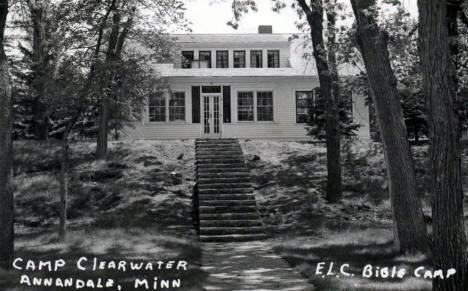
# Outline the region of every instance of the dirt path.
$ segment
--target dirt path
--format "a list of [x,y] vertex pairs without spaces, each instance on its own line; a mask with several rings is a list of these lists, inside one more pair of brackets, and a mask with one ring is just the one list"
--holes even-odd
[[204,287],[207,290],[223,290],[227,291],[256,290],[278,290],[287,291],[298,290],[305,291],[314,290],[313,286],[275,253],[267,242],[242,242],[238,243],[206,243],[202,245],[202,269],[209,274]]

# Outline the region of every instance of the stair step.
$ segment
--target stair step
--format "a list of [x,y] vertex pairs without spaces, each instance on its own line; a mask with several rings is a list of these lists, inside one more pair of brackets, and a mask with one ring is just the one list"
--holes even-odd
[[212,165],[208,166],[208,165],[204,166],[200,165],[197,166],[197,173],[221,173],[240,172],[244,172],[248,173],[248,169],[246,167],[244,163],[236,165],[227,165],[229,164],[213,166]]
[[241,220],[233,220],[227,219],[225,220],[200,220],[200,228],[207,227],[252,227],[256,226],[261,227],[262,225],[259,219]]
[[233,199],[229,200],[199,200],[199,206],[223,206],[227,207],[238,206],[251,206],[256,207],[256,202],[254,199],[250,200],[236,200]]
[[248,169],[246,168],[244,163],[239,167],[233,167],[232,165],[220,168],[214,167],[198,167],[197,171],[199,175],[200,174],[209,174],[216,173],[214,174],[231,173],[248,173]]
[[241,200],[248,201],[255,201],[255,195],[253,194],[239,193],[219,193],[215,194],[199,194],[198,196],[198,200],[201,201],[226,200],[230,200],[243,201]]
[[234,188],[202,188],[198,187],[198,193],[201,194],[246,194],[253,193],[253,189],[252,187]]
[[227,184],[225,183],[231,184],[236,183],[244,185],[244,184],[248,184],[248,186],[252,186],[251,185],[250,177],[245,176],[243,177],[220,177],[202,178],[198,178],[199,185],[204,185],[223,184]]
[[201,181],[199,181],[198,186],[199,189],[212,189],[239,188],[251,188],[252,184],[249,182],[221,182],[205,183]]
[[250,241],[263,240],[267,238],[268,237],[264,234],[231,234],[227,235],[200,235],[200,241],[205,242],[239,242]]
[[237,158],[222,158],[206,159],[200,158],[202,159],[197,159],[197,163],[198,165],[217,164],[230,164],[228,165],[235,164],[240,164],[244,163],[244,158],[240,158],[235,157]]
[[235,140],[218,140],[214,141],[196,141],[195,145],[196,144],[198,146],[205,146],[222,145],[239,145],[239,143]]
[[259,226],[253,226],[251,227],[206,227],[200,228],[200,235],[220,235],[239,234],[261,234],[265,233],[263,227]]
[[203,220],[257,220],[259,219],[258,214],[257,212],[244,212],[246,213],[240,212],[242,213],[206,213],[200,214],[200,219]]
[[257,211],[257,207],[255,206],[199,206],[199,213],[223,213],[242,212],[246,212]]
[[228,178],[233,177],[231,178],[238,177],[246,177],[250,178],[250,174],[246,171],[244,172],[228,172],[208,173],[198,173],[197,176],[199,179],[214,178]]
[[243,153],[241,149],[239,148],[228,148],[213,149],[199,148],[196,150],[196,154],[197,156],[214,155],[243,155]]
[[200,230],[200,235],[221,235],[240,234],[261,234],[265,233],[263,227],[259,226],[255,226],[253,227],[201,227]]

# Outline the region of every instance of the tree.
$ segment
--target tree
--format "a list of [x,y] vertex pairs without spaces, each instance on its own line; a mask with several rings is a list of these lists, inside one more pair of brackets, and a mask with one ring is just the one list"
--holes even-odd
[[114,10],[113,23],[109,37],[107,53],[106,54],[106,64],[110,68],[108,73],[107,88],[103,95],[100,108],[99,121],[99,128],[97,141],[96,156],[99,159],[105,159],[107,156],[107,147],[108,139],[111,101],[112,95],[115,95],[115,91],[119,85],[118,84],[118,78],[116,73],[114,67],[121,57],[124,43],[132,26],[135,7],[133,7],[124,26],[122,31],[120,31],[121,21],[121,16],[118,9]]
[[336,55],[333,46],[335,42],[335,34],[334,30],[335,22],[335,12],[330,8],[326,11],[329,30],[328,29],[329,36],[328,40],[330,45],[326,47],[323,35],[324,33],[323,25],[324,19],[324,3],[320,0],[312,0],[310,4],[303,0],[298,0],[297,2],[306,16],[307,21],[310,27],[314,58],[316,63],[320,86],[321,97],[325,99],[326,105],[326,133],[327,155],[327,168],[328,172],[327,179],[327,188],[326,199],[330,202],[336,202],[340,200],[342,193],[341,160],[340,133],[339,111],[338,107],[340,94],[340,90],[336,60]]
[[404,122],[397,85],[397,80],[391,66],[388,48],[388,36],[385,31],[380,28],[376,20],[378,12],[375,0],[351,0],[352,7],[356,18],[356,38],[366,69],[369,83],[372,93],[372,98],[375,106],[384,149],[392,208],[394,221],[395,247],[402,252],[421,250],[426,251],[428,246],[427,230],[423,218],[423,214],[420,200],[416,194],[416,187],[414,167],[409,143],[407,137],[407,131]]
[[450,1],[418,0],[419,11],[420,55],[423,74],[424,92],[427,99],[430,137],[430,157],[433,177],[432,181],[433,253],[434,268],[448,269],[455,268],[457,274],[447,279],[433,278],[433,290],[466,290],[468,284],[465,280],[466,274],[465,234],[464,225],[460,130],[459,111],[457,107],[457,75],[456,66],[452,59],[457,57],[457,20],[461,1]]
[[38,0],[25,0],[29,9],[30,20],[32,24],[32,80],[31,84],[33,95],[32,109],[33,121],[33,127],[34,135],[37,140],[45,140],[48,136],[48,108],[46,79],[50,73],[49,70],[46,44],[49,37],[47,35],[49,28],[47,23],[49,10],[50,1]]
[[8,0],[0,0],[0,39],[1,43],[0,48],[0,197],[1,201],[0,208],[0,227],[1,231],[0,238],[0,268],[5,269],[10,269],[14,256],[14,247],[13,206],[13,191],[11,185],[12,146],[11,133],[11,86],[7,59],[4,48],[5,39],[4,36],[9,6]]
[[[297,8],[300,16],[305,14],[308,25],[309,25],[314,57],[319,78],[321,98],[325,99],[326,113],[326,124],[327,168],[328,173],[327,178],[326,200],[332,203],[338,202],[342,196],[341,156],[340,125],[340,112],[339,108],[340,100],[340,89],[336,58],[336,54],[334,45],[336,40],[335,25],[335,21],[336,13],[334,9],[338,6],[335,0],[296,0],[292,5],[293,8]],[[238,22],[244,13],[248,12],[249,8],[254,11],[257,10],[255,2],[250,0],[232,0],[233,19],[227,23],[234,28],[238,28]],[[273,6],[273,10],[278,11],[286,6],[286,1],[278,0],[272,0]],[[324,36],[324,21],[326,16],[328,23],[328,47],[325,43]]]
[[145,34],[141,30],[134,27],[137,16],[142,14],[146,10],[153,10],[156,21],[152,22],[140,23],[140,26],[145,26],[144,30],[152,30],[161,33],[161,26],[166,26],[170,23],[185,27],[184,10],[184,5],[182,1],[178,0],[167,0],[163,1],[149,0],[142,0],[122,1],[116,0],[112,8],[113,17],[107,44],[108,44],[105,60],[103,64],[103,72],[106,77],[105,85],[102,91],[100,105],[98,134],[96,152],[96,159],[105,159],[107,156],[107,148],[110,120],[112,116],[111,108],[120,103],[117,97],[116,91],[120,90],[121,83],[119,80],[118,68],[122,61],[124,50],[124,45],[128,38],[138,42],[144,41],[140,37]]

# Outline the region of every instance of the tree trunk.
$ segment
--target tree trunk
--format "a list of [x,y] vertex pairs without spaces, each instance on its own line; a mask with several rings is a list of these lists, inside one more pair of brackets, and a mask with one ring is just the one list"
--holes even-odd
[[4,50],[4,34],[8,12],[8,0],[0,0],[0,94],[0,202],[0,260],[0,269],[10,269],[14,256],[14,205],[13,192],[11,184],[12,147],[11,132],[11,85],[7,60]]
[[33,64],[32,68],[33,74],[32,89],[33,87],[33,102],[32,106],[33,124],[34,135],[37,140],[45,140],[48,136],[48,112],[46,96],[46,88],[45,79],[48,77],[46,55],[45,49],[46,45],[46,21],[48,5],[47,1],[32,1],[28,0],[28,4],[30,12],[31,21],[33,25],[32,50]]
[[430,139],[430,153],[433,178],[432,206],[433,228],[433,254],[434,268],[448,269],[456,268],[456,275],[446,279],[434,278],[433,283],[433,290],[466,290],[468,285],[464,278],[466,273],[465,236],[464,230],[463,197],[461,158],[460,126],[459,113],[456,106],[457,97],[456,92],[456,69],[452,61],[451,46],[449,42],[448,23],[447,18],[450,14],[447,10],[446,1],[418,0],[419,9],[420,53],[423,76],[424,92],[427,99]]
[[63,135],[60,154],[60,171],[59,175],[60,191],[60,206],[59,229],[59,237],[61,240],[65,240],[66,236],[67,215],[68,201],[68,175],[69,153],[69,144],[68,131]]
[[376,21],[375,0],[351,0],[357,24],[356,37],[365,65],[375,107],[383,145],[385,157],[394,222],[395,238],[395,247],[401,252],[414,251],[418,250],[427,251],[428,245],[427,229],[423,219],[423,214],[420,200],[417,196],[414,167],[410,147],[407,136],[407,130],[405,125],[397,87],[397,80],[391,67],[388,49],[386,33],[380,29]]
[[340,90],[339,79],[336,56],[336,25],[334,6],[336,5],[335,0],[332,0],[327,11],[328,29],[328,45],[327,49],[328,53],[328,60],[330,72],[331,89],[330,96],[332,98],[327,99],[327,104],[326,108],[327,112],[326,130],[327,134],[327,154],[328,168],[327,191],[327,200],[331,202],[336,202],[340,200],[342,191],[341,160],[341,146],[340,139],[341,135],[340,128],[339,106],[340,98]]
[[112,66],[113,67],[116,60],[116,49],[119,41],[120,21],[121,18],[118,12],[114,12],[113,21],[113,26],[109,38],[109,42],[107,51],[106,56],[106,65],[109,71],[108,84],[102,98],[99,119],[99,126],[97,142],[96,155],[96,159],[107,159],[108,145],[109,124],[110,114],[110,91],[112,90],[113,84],[114,75]]
[[[327,155],[327,168],[328,172],[327,179],[327,187],[326,200],[332,203],[338,202],[342,196],[340,150],[340,139],[339,120],[337,106],[337,102],[339,94],[339,89],[337,81],[332,79],[332,74],[329,67],[327,56],[327,50],[324,43],[323,34],[323,30],[324,12],[322,0],[312,0],[310,7],[305,0],[296,0],[305,13],[311,29],[311,35],[313,47],[313,53],[319,77],[321,95],[326,101],[326,133]],[[334,75],[337,77],[337,73]]]

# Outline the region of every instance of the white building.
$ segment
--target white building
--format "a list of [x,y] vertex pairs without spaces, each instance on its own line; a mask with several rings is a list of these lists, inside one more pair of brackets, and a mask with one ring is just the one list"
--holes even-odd
[[[180,60],[170,64],[157,64],[156,68],[169,86],[170,90],[156,94],[151,97],[145,110],[143,120],[134,124],[134,128],[124,130],[127,138],[136,139],[228,138],[261,138],[308,139],[305,121],[308,119],[309,109],[314,99],[314,89],[320,86],[314,63],[308,63],[303,57],[302,43],[289,41],[290,34],[273,34],[271,26],[260,26],[258,34],[198,34],[174,35],[180,54]],[[353,115],[356,122],[362,125],[358,135],[364,137],[369,137],[369,113],[363,97],[355,95],[353,99]]]

